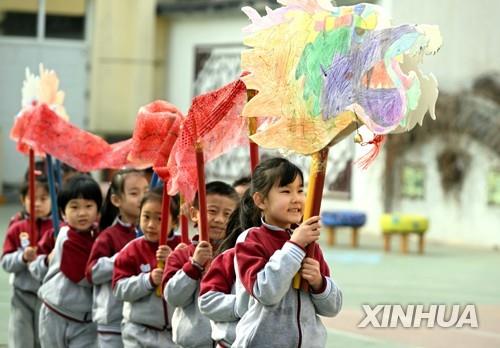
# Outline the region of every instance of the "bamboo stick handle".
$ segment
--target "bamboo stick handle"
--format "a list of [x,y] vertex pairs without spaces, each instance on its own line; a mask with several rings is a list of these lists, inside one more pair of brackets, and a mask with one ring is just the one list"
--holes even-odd
[[[326,167],[328,158],[328,147],[312,154],[308,188],[304,212],[303,220],[306,220],[311,217],[319,215],[320,213],[321,204],[326,171]],[[301,279],[300,275],[298,272],[293,279],[293,287],[296,289],[301,289],[305,291],[309,291],[309,284]],[[311,243],[306,249],[307,257],[315,257],[314,253],[315,243]]]

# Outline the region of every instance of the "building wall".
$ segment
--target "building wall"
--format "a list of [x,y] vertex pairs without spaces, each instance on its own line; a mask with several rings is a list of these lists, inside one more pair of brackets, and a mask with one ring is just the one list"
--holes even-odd
[[[86,42],[82,40],[64,40],[41,37],[22,37],[0,36],[0,127],[2,131],[0,148],[2,152],[0,156],[1,163],[0,170],[4,183],[19,183],[27,167],[27,157],[20,154],[16,151],[15,144],[9,137],[9,132],[16,114],[20,111],[21,103],[21,90],[27,66],[31,72],[38,74],[39,63],[43,63],[45,68],[55,70],[60,80],[60,87],[65,93],[65,107],[71,122],[80,127],[88,126],[87,109],[87,100],[88,86],[87,81],[88,47]],[[85,0],[75,0],[70,2],[63,0],[48,0],[46,4],[46,14],[53,15],[84,16],[85,12]],[[25,12],[37,14],[38,2],[34,0],[19,1],[13,0],[1,0],[0,5],[0,16],[5,11]]]
[[100,134],[131,134],[139,107],[153,100],[155,53],[156,0],[106,0],[108,1],[94,1],[92,35],[90,115],[90,130]]
[[195,62],[195,47],[202,45],[227,44],[241,44],[243,37],[240,29],[249,23],[245,15],[239,11],[235,12],[227,12],[214,14],[210,13],[191,15],[174,15],[169,18],[169,24],[167,42],[166,100],[178,106],[183,112],[187,112],[193,95],[193,84],[195,72],[194,68]]
[[430,226],[428,237],[432,239],[461,244],[500,246],[500,206],[488,205],[487,192],[487,177],[489,170],[500,167],[500,159],[491,149],[464,135],[453,137],[453,148],[465,151],[470,157],[470,162],[464,179],[462,188],[457,194],[451,193],[445,193],[441,185],[441,177],[439,172],[437,159],[440,153],[450,147],[450,142],[446,141],[447,137],[435,137],[427,143],[413,147],[403,156],[405,160],[413,161],[417,160],[426,165],[425,198],[421,200],[398,199],[395,205],[402,212],[413,212],[423,214],[430,218]]

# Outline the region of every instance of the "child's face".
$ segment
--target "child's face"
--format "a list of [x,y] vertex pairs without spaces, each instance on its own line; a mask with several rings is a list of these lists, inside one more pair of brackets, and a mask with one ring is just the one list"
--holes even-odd
[[283,187],[273,186],[269,192],[268,196],[264,198],[257,192],[254,196],[254,200],[256,204],[263,212],[266,223],[284,228],[289,228],[293,224],[299,224],[302,218],[305,202],[305,195],[301,178],[298,175],[293,182]]
[[[51,210],[51,201],[50,196],[45,187],[39,184],[35,184],[35,218],[40,218],[45,217],[49,215]],[[23,202],[26,212],[30,213],[30,200],[29,193],[23,198]]]
[[82,198],[76,198],[69,201],[64,209],[63,217],[68,224],[70,226],[78,231],[88,231],[97,220],[99,216],[98,208],[95,201]]
[[124,183],[123,192],[121,195],[113,195],[112,199],[112,203],[119,208],[122,219],[129,223],[136,223],[140,213],[140,204],[143,197],[148,188],[148,183],[145,177],[136,173],[130,173],[126,175]]
[[[159,239],[161,228],[161,202],[155,200],[151,200],[144,203],[140,215],[140,227],[144,234],[145,239],[152,242],[157,242]],[[171,223],[170,213],[169,215],[169,226],[171,226],[170,221]]]
[[[210,240],[215,241],[219,241],[225,238],[226,234],[226,228],[228,220],[233,211],[235,210],[237,203],[230,197],[217,194],[207,195],[207,212],[208,232]],[[191,213],[192,220],[198,224],[200,219],[200,214],[199,210],[193,207]]]

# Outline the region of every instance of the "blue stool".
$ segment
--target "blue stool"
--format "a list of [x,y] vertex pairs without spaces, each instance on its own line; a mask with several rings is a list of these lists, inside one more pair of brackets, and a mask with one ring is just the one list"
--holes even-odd
[[337,227],[352,227],[351,242],[353,248],[357,248],[359,244],[359,228],[363,226],[366,222],[366,214],[361,212],[355,211],[326,211],[321,213],[321,221],[323,225],[326,229],[328,233],[327,238],[327,244],[334,247],[336,238],[335,237]]

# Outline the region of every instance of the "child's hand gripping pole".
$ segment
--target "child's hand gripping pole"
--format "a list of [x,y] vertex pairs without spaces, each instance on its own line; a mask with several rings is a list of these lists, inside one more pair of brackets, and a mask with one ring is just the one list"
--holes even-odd
[[[167,238],[169,226],[168,222],[169,218],[170,202],[170,197],[167,191],[167,185],[168,184],[164,183],[163,188],[162,208],[161,219],[161,225],[159,241],[159,246],[166,245]],[[165,265],[165,261],[158,259],[157,268],[164,269]],[[162,296],[162,289],[159,285],[156,290],[156,294],[160,297]]]
[[[303,219],[304,221],[313,216],[316,216],[320,214],[321,203],[322,199],[328,156],[328,147],[326,147],[321,150],[312,154],[308,188]],[[305,291],[309,291],[309,284],[303,280],[298,272],[294,277],[293,284],[294,289],[301,289]],[[314,243],[312,243],[306,247],[307,257],[314,258]]]

